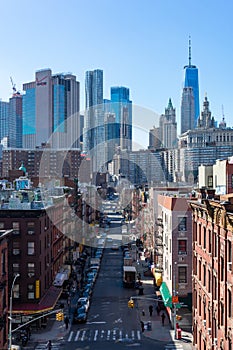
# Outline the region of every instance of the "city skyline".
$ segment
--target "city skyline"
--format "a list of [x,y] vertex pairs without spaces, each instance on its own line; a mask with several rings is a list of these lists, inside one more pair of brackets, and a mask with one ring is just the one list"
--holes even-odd
[[[56,73],[69,70],[76,75],[80,85],[80,111],[84,109],[85,72],[92,69],[102,69],[104,73],[104,98],[109,98],[110,86],[124,86],[129,88],[131,92],[131,99],[135,105],[150,109],[161,115],[170,97],[176,110],[179,133],[181,99],[182,89],[184,84],[183,67],[188,64],[188,39],[190,34],[192,42],[192,61],[197,67],[199,71],[200,105],[206,92],[210,103],[210,108],[219,123],[224,115],[228,126],[232,126],[231,107],[230,98],[232,94],[230,70],[233,53],[229,44],[232,27],[230,16],[232,4],[228,2],[222,6],[217,3],[207,1],[204,6],[200,1],[184,6],[183,1],[176,3],[157,1],[148,1],[146,5],[136,1],[133,7],[131,1],[124,3],[120,0],[117,7],[113,7],[113,3],[102,0],[97,3],[92,2],[70,1],[67,7],[53,1],[45,5],[47,10],[42,13],[43,1],[39,5],[13,2],[2,6],[3,19],[0,26],[3,40],[2,47],[4,54],[0,60],[0,73],[1,77],[0,98],[5,102],[12,96],[10,77],[12,76],[17,89],[21,91],[23,82],[31,81],[35,71],[49,67]],[[15,40],[12,46],[12,39],[16,34],[17,28],[22,40]],[[56,23],[50,25],[50,16],[56,13]],[[155,122],[149,119],[145,127],[149,130]],[[58,49],[62,42],[66,43],[63,50]],[[37,12],[42,15],[36,17]],[[19,20],[25,17],[25,21]]]

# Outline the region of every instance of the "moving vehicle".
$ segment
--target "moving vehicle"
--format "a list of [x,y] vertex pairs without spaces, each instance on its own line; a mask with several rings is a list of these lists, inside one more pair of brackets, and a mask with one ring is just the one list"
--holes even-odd
[[136,268],[133,266],[123,266],[123,287],[128,288],[134,288],[135,286],[135,285],[137,274]]

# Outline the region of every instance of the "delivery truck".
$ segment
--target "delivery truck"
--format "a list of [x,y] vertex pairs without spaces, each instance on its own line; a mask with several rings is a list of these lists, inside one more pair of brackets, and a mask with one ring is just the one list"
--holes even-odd
[[133,288],[135,287],[137,272],[135,267],[133,266],[123,266],[123,287],[126,288]]

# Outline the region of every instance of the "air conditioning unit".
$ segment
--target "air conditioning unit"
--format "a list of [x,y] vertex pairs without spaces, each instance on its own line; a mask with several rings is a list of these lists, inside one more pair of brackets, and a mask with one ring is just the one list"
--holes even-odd
[[211,328],[208,328],[207,331],[210,336],[211,334]]
[[206,326],[206,320],[203,320],[203,326]]
[[183,257],[179,257],[179,262],[185,261],[184,260],[184,258]]
[[216,338],[213,339],[213,344],[214,346],[217,345],[218,339]]
[[227,264],[229,272],[230,271],[232,271],[232,262],[228,262]]

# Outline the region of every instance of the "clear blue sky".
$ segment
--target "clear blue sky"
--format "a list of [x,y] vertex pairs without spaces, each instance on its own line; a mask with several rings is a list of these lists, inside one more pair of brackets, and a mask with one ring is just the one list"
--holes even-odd
[[[76,75],[81,84],[81,107],[84,108],[84,71],[99,68],[104,70],[104,95],[108,99],[111,86],[120,85],[130,87],[131,97],[134,104],[153,110],[159,114],[163,113],[170,96],[177,111],[178,124],[180,117],[181,94],[183,83],[183,66],[188,63],[188,36],[192,37],[192,61],[199,69],[200,103],[201,107],[205,93],[207,93],[212,113],[219,121],[222,116],[222,104],[228,126],[233,126],[233,72],[232,68],[233,58],[233,47],[232,43],[233,23],[232,19],[233,7],[232,1],[200,0],[191,1],[177,0],[114,0],[73,0],[61,1],[2,0],[0,28],[1,41],[0,70],[0,98],[7,101],[11,94],[10,76],[12,76],[17,87],[20,91],[24,82],[32,81],[36,70],[49,67],[54,73],[63,72],[71,72]],[[153,120],[148,120],[148,127],[153,127]]]

